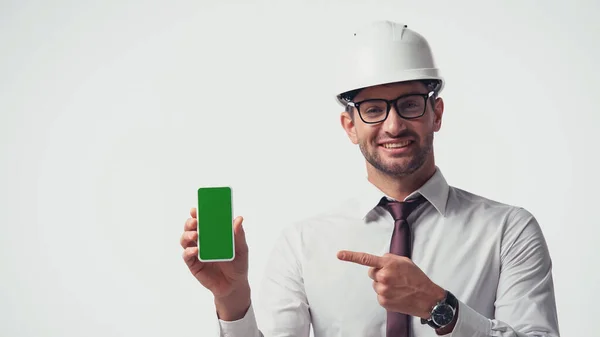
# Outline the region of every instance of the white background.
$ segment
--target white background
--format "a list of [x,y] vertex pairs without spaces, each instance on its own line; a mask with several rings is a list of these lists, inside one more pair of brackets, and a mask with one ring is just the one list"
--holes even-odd
[[436,159],[449,183],[496,200],[526,207],[539,219],[551,250],[562,336],[588,336],[597,332],[600,275],[597,270],[599,161],[598,104],[600,47],[599,4],[593,1],[282,1],[18,1],[0,1],[0,336],[217,336],[212,296],[192,277],[182,260],[179,239],[199,185],[233,185],[236,216],[243,214],[250,248],[250,282],[257,285],[273,241],[284,225],[318,211],[348,191],[365,175],[364,159],[339,126],[340,107],[334,102],[327,75],[332,61],[343,56],[344,50],[332,44],[335,33],[375,18],[402,22],[427,37],[446,78],[444,123],[435,140]]

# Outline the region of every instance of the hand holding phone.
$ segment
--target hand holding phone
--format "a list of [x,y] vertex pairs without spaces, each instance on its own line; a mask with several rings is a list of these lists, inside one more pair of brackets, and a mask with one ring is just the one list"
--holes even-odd
[[[231,304],[232,310],[246,306],[250,298],[244,294],[249,291],[248,278],[248,248],[242,226],[243,218],[239,216],[232,220],[231,189],[227,188],[222,189],[202,188],[198,190],[198,207],[190,209],[190,217],[186,220],[180,242],[184,250],[183,258],[190,271],[203,286],[212,292],[216,300],[228,300]],[[229,301],[230,297],[236,297],[233,301]],[[229,296],[233,294],[237,296]]]

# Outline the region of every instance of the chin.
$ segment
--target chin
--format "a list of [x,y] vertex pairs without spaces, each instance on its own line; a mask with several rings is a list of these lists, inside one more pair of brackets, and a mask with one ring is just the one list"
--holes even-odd
[[404,156],[400,157],[390,158],[387,160],[380,161],[379,168],[384,170],[389,174],[396,176],[407,176],[419,171],[425,164],[425,161],[421,162],[416,157],[412,156]]

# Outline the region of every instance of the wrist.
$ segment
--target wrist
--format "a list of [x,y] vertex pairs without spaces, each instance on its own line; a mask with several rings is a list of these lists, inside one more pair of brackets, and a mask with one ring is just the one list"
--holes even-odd
[[434,283],[432,288],[429,292],[430,295],[425,304],[426,305],[422,316],[420,317],[426,320],[431,318],[432,311],[437,304],[442,301],[446,298],[446,290]]
[[236,289],[230,294],[226,296],[217,298],[214,301],[218,318],[224,321],[235,321],[243,318],[250,306],[251,302],[251,293],[249,284],[244,284]]
[[429,311],[426,315],[426,317],[421,317],[421,323],[433,327],[438,335],[444,335],[452,332],[457,322],[458,316],[458,307],[459,303],[456,297],[450,292],[442,289],[444,294],[440,299],[437,290],[432,292],[432,302],[436,296],[438,301],[433,306],[429,307]]

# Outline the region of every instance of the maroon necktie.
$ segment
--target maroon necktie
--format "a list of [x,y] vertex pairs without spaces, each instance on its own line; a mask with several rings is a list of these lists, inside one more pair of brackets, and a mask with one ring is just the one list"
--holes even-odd
[[[411,258],[412,246],[411,230],[406,220],[411,212],[415,210],[419,205],[426,200],[420,195],[419,197],[404,202],[394,201],[389,201],[385,198],[382,199],[382,204],[391,214],[395,221],[395,225],[390,246],[390,253]],[[387,312],[387,337],[409,337],[409,316],[403,313],[391,312]]]

